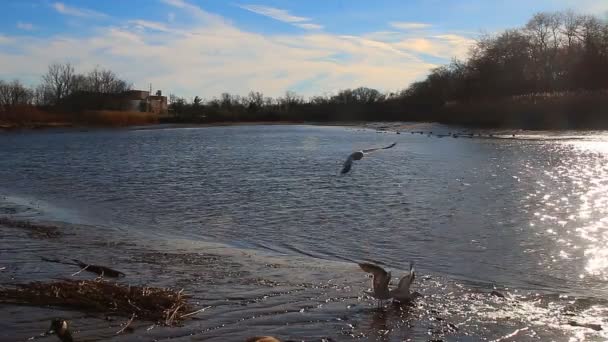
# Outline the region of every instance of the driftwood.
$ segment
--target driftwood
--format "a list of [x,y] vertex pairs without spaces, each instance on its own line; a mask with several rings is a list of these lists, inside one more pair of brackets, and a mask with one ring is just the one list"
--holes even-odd
[[87,271],[98,275],[102,277],[118,278],[126,276],[123,272],[115,270],[105,266],[95,265],[85,263],[76,259],[72,259],[74,262],[69,262],[63,261],[56,259],[51,259],[42,257],[41,259],[44,261],[63,264],[70,265],[74,265],[80,267],[80,270],[72,275],[75,275],[83,271]]
[[89,272],[95,273],[103,277],[105,276],[113,278],[125,277],[124,273],[104,266],[88,264],[75,259],[72,260],[77,263],[77,265],[83,269]]
[[116,332],[116,334],[121,334],[125,332],[132,332],[133,330],[130,326],[134,319],[135,319],[136,315],[134,312],[131,317],[128,321],[123,328]]

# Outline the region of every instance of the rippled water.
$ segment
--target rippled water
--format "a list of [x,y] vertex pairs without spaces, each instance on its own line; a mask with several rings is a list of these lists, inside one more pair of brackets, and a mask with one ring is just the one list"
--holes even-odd
[[[211,307],[182,328],[137,329],[135,335],[114,338],[121,341],[140,336],[169,337],[179,340],[238,339],[257,334],[274,334],[285,338],[350,340],[354,338],[390,340],[440,338],[462,340],[582,339],[601,340],[608,338],[605,332],[569,325],[570,321],[599,324],[608,329],[606,297],[608,293],[608,132],[554,134],[482,132],[484,137],[454,139],[415,134],[397,134],[338,127],[300,126],[243,126],[181,129],[42,132],[0,135],[0,215],[56,222],[68,233],[59,241],[38,241],[15,229],[0,227],[0,266],[7,265],[0,279],[4,283],[68,276],[74,271],[60,265],[40,264],[39,256],[72,257],[110,264],[129,273],[128,282],[183,288],[202,306]],[[419,271],[416,288],[426,296],[413,307],[375,310],[373,301],[361,296],[369,282],[354,263],[362,261],[376,262],[391,268],[395,277],[413,261]],[[11,315],[0,326],[12,327],[6,340],[36,335],[58,311],[6,306]],[[93,339],[114,337],[108,323],[71,312],[59,312],[71,317],[82,338]],[[354,150],[384,145],[397,141],[397,147],[371,155],[356,163],[351,174],[337,175],[345,158]],[[494,287],[507,294],[506,300],[489,295]],[[451,127],[431,126],[435,132]]]

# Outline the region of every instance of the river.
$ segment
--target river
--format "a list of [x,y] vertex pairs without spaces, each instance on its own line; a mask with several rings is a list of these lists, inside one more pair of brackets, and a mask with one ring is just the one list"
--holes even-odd
[[[66,277],[78,270],[68,266],[41,262],[40,257],[75,258],[120,269],[128,275],[123,282],[184,289],[200,307],[210,307],[180,327],[162,327],[139,321],[134,334],[115,336],[120,320],[112,322],[80,312],[0,304],[0,340],[24,340],[45,330],[53,316],[69,317],[78,340],[110,339],[120,341],[168,338],[172,340],[241,340],[254,335],[273,335],[292,340],[465,340],[608,340],[608,132],[522,132],[474,131],[474,137],[437,137],[437,133],[464,130],[440,125],[427,125],[433,135],[387,132],[352,127],[295,125],[222,127],[102,130],[51,130],[0,134],[0,217],[54,223],[66,233],[59,239],[33,239],[17,229],[0,226],[0,285]],[[363,295],[370,283],[356,262],[373,262],[392,270],[394,282],[414,263],[418,274],[413,287],[424,296],[411,306],[376,309],[374,301]],[[395,142],[395,148],[375,152],[356,162],[350,174],[339,175],[342,164],[350,152]],[[600,324],[605,330],[571,326],[571,322]],[[490,295],[495,288],[507,298]]]

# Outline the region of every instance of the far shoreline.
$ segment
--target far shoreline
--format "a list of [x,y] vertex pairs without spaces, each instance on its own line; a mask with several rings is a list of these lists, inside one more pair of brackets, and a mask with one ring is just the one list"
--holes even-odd
[[270,126],[293,125],[303,125],[337,127],[355,127],[387,131],[394,131],[427,128],[432,125],[441,123],[429,122],[412,122],[400,121],[396,122],[378,121],[282,121],[227,121],[225,122],[199,123],[160,123],[144,125],[131,125],[123,126],[101,125],[80,125],[66,122],[36,123],[18,125],[14,124],[4,124],[0,123],[0,132],[24,132],[44,130],[53,130],[57,129],[71,131],[108,130],[150,130],[192,128],[222,127],[237,126]]
[[483,130],[513,132],[527,131],[532,132],[555,132],[574,131],[578,132],[601,131],[607,131],[608,128],[536,128],[504,127],[491,127],[472,125],[467,125],[452,123],[412,121],[386,121],[380,120],[378,121],[227,121],[203,123],[159,123],[139,125],[88,125],[66,122],[40,122],[24,124],[10,124],[0,122],[0,133],[21,133],[43,131],[82,132],[105,130],[124,130],[128,131],[197,128],[252,126],[281,126],[302,125],[336,127],[353,127],[384,132],[400,133],[430,131],[438,126],[450,127],[454,130],[471,131]]

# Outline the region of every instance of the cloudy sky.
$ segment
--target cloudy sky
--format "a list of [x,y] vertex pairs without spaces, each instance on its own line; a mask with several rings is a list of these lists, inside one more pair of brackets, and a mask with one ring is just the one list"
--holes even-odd
[[471,43],[481,32],[492,33],[506,28],[522,26],[534,12],[569,9],[608,18],[608,0],[407,0],[364,1],[354,0],[107,0],[58,1],[46,0],[2,0],[3,9],[0,13],[0,79],[18,78],[27,84],[36,84],[50,63],[72,62],[82,72],[98,65],[113,70],[133,83],[136,88],[147,89],[152,82],[153,88],[187,97],[199,96],[211,98],[225,92],[244,95],[251,90],[262,91],[265,95],[278,96],[289,90],[305,95],[330,93],[340,89],[367,86],[387,91],[394,91],[406,87],[410,82],[423,78],[430,68],[465,56]]

